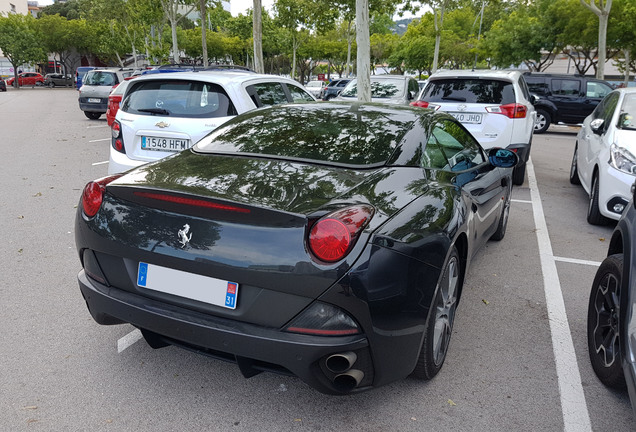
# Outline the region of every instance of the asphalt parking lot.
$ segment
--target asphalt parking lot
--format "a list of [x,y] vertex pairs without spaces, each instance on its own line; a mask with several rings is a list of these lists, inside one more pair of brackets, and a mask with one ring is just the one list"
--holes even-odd
[[626,392],[607,390],[596,378],[589,363],[586,344],[587,300],[596,268],[605,255],[612,227],[593,227],[586,222],[587,195],[581,187],[569,185],[568,174],[577,128],[558,126],[535,137],[526,182],[515,189],[507,234],[501,242],[489,242],[476,258],[468,274],[446,363],[438,376],[428,383],[411,378],[359,395],[337,397],[322,395],[295,378],[262,373],[246,381],[236,366],[176,348],[152,349],[138,339],[131,325],[100,327],[89,316],[75,280],[80,267],[74,243],[73,220],[81,190],[87,181],[106,175],[110,133],[104,116],[98,121],[88,120],[78,108],[77,91],[70,89],[27,88],[0,93],[0,125],[3,153],[0,195],[2,226],[0,293],[1,302],[0,431],[184,431],[188,430],[291,431],[545,431],[632,430],[636,424]]

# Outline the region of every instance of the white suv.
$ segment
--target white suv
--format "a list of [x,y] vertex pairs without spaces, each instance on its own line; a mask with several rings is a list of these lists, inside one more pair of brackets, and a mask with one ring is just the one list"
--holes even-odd
[[157,160],[192,146],[211,131],[234,116],[256,108],[291,102],[316,101],[298,82],[288,78],[242,71],[201,71],[197,72],[177,72],[140,76],[130,82],[111,128],[112,136],[108,170],[109,174],[119,173],[149,162]]
[[475,70],[476,71],[455,70],[438,72],[430,76],[428,82],[420,94],[418,100],[410,105],[445,111],[457,118],[471,133],[485,149],[496,147],[507,148],[516,152],[520,161],[513,173],[513,183],[518,186],[524,182],[526,165],[530,152],[536,112],[533,106],[534,98],[531,94],[521,72],[515,71]]

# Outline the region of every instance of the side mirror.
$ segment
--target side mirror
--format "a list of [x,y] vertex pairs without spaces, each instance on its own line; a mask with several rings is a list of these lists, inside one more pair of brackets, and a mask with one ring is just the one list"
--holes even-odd
[[590,123],[590,127],[593,133],[599,135],[601,135],[604,131],[604,125],[605,123],[604,119],[598,119],[592,120]]
[[492,148],[488,151],[488,155],[489,163],[494,166],[502,168],[510,168],[515,167],[518,163],[519,159],[516,153],[510,150],[501,148]]
[[534,94],[532,94],[530,100],[531,104],[535,105],[540,99],[540,97]]

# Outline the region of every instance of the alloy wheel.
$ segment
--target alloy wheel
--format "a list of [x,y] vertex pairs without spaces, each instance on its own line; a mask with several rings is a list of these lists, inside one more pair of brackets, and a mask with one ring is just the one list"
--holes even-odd
[[594,303],[594,311],[595,325],[593,332],[594,350],[605,367],[609,367],[619,360],[619,326],[618,326],[620,290],[620,282],[613,273],[607,273],[601,280],[596,288]]
[[440,294],[436,309],[433,343],[433,359],[436,365],[440,365],[444,360],[451,336],[458,296],[459,272],[459,264],[457,256],[452,256],[446,267],[446,274],[443,279],[446,283],[440,287]]

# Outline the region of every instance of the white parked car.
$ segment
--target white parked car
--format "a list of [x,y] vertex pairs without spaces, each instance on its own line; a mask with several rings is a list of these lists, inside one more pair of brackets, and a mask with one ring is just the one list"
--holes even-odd
[[308,82],[305,86],[305,87],[309,93],[310,92],[315,98],[319,98],[323,89],[326,87],[326,83],[323,81],[317,80],[313,80]]
[[191,147],[211,131],[234,116],[256,108],[291,102],[315,101],[314,97],[305,90],[298,82],[288,78],[242,71],[202,71],[198,72],[175,72],[140,76],[130,82],[111,128],[112,134],[108,173],[113,175]]
[[636,181],[636,88],[622,88],[613,91],[604,98],[595,109],[585,120],[578,134],[570,171],[570,183],[581,184],[589,195],[587,219],[590,224],[603,225],[610,219],[618,220],[632,196],[630,191],[631,185]]
[[519,71],[469,70],[439,71],[430,76],[426,85],[415,102],[410,105],[449,112],[462,123],[485,149],[496,147],[506,148],[516,152],[519,157],[519,163],[513,170],[513,183],[519,185],[524,182],[526,165],[530,152],[536,113],[532,103],[535,99],[530,93],[523,76]]
[[[403,105],[407,105],[416,98],[419,90],[418,82],[412,77],[397,75],[371,75],[371,98],[372,102]],[[347,101],[357,100],[357,79],[352,79],[334,100]]]

